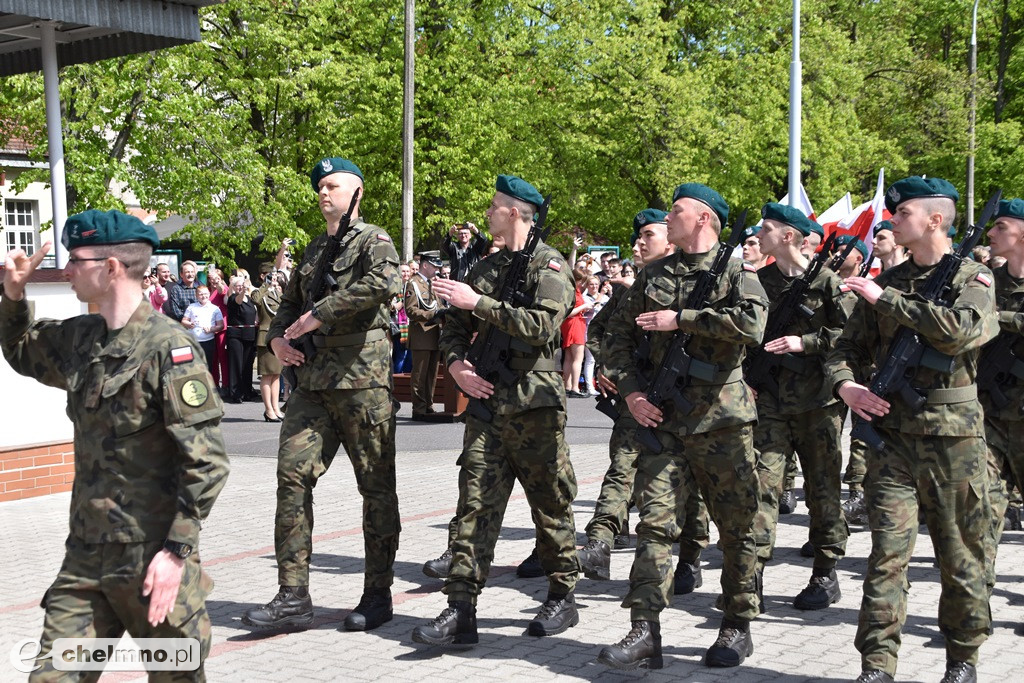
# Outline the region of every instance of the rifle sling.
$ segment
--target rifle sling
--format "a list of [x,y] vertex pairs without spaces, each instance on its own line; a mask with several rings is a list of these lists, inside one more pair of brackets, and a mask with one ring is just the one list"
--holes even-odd
[[726,384],[741,380],[743,377],[743,368],[740,366],[727,371],[716,372],[712,380],[708,381],[694,377],[690,377],[689,384],[693,386],[713,386]]
[[386,339],[388,335],[382,328],[375,328],[368,331],[344,335],[333,335],[329,336],[321,335],[312,335],[313,344],[318,348],[331,348],[355,346]]
[[531,358],[511,357],[508,362],[509,370],[520,371],[553,372],[559,372],[560,370],[554,359],[546,358]]
[[978,398],[977,385],[973,384],[968,386],[949,388],[942,388],[934,389],[928,393],[927,400],[927,404],[944,404],[957,403],[975,400]]

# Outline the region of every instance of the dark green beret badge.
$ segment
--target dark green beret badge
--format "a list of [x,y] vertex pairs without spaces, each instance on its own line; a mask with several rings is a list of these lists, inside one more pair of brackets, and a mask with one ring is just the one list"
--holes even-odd
[[929,197],[942,197],[950,199],[955,202],[959,201],[959,194],[952,184],[942,178],[926,178],[919,176],[912,176],[898,181],[888,188],[885,195],[885,205],[889,212],[894,214],[900,204],[913,199]]
[[310,176],[313,189],[317,194],[320,190],[319,183],[326,176],[336,173],[348,173],[358,176],[360,180],[364,180],[363,174],[357,165],[350,161],[339,157],[332,157],[323,159],[311,169]]
[[659,223],[666,223],[667,212],[652,208],[648,208],[636,214],[633,220],[633,225],[634,231],[638,231],[643,227],[650,224]]

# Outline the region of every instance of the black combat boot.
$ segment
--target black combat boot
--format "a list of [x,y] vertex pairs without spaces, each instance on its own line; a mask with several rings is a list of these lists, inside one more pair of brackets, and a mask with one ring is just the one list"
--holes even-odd
[[614,549],[618,550],[625,549],[630,547],[631,539],[628,532],[624,534],[616,535],[613,543]]
[[1004,515],[1004,529],[1008,531],[1022,531],[1021,509],[1014,505],[1008,505]]
[[475,606],[468,602],[454,601],[449,604],[438,617],[429,624],[416,627],[412,634],[412,640],[419,643],[430,645],[446,645],[470,647],[478,643],[478,638]]
[[862,525],[867,523],[867,514],[866,503],[863,491],[851,491],[848,498],[841,506],[847,523]]
[[530,636],[547,636],[560,634],[579,623],[579,616],[573,594],[560,595],[549,592],[547,599],[542,606],[537,616],[528,624],[527,631]]
[[862,673],[855,682],[858,683],[894,683],[894,678],[884,671],[876,670],[870,670]]
[[753,651],[753,645],[749,630],[749,622],[742,620],[723,619],[717,640],[707,651],[705,658],[705,665],[711,667],[734,667],[742,663]]
[[452,559],[452,551],[448,547],[441,556],[435,559],[427,561],[423,566],[422,570],[425,575],[432,578],[443,579],[447,578],[449,572]]
[[676,568],[674,578],[674,595],[681,595],[689,594],[702,585],[702,572],[699,560],[693,565],[684,562],[680,560]]
[[755,570],[754,580],[755,582],[755,591],[759,605],[759,612],[762,614],[766,613],[766,603],[764,598],[763,579],[763,568]]
[[790,514],[794,512],[796,508],[797,500],[795,490],[791,489],[786,489],[780,497],[779,502],[779,514]]
[[286,627],[303,629],[312,623],[314,615],[310,595],[306,586],[281,586],[278,594],[265,606],[248,610],[241,620],[244,624],[259,628],[281,628]]
[[977,678],[976,667],[965,662],[947,661],[946,672],[940,683],[977,683]]
[[661,645],[660,622],[639,620],[632,622],[632,628],[624,639],[613,645],[602,648],[598,658],[599,662],[611,667],[624,670],[647,669],[663,669],[663,661]]
[[809,583],[794,599],[794,607],[803,610],[817,610],[826,608],[841,599],[841,593],[836,574],[835,569],[819,569],[815,568]]
[[599,540],[590,540],[578,553],[579,562],[584,575],[588,578],[594,580],[610,580],[610,562],[611,552],[607,543]]
[[541,564],[538,556],[536,547],[535,546],[529,557],[519,564],[516,570],[517,577],[526,578],[535,578],[545,576],[545,572]]
[[393,614],[391,594],[389,588],[366,588],[358,604],[345,619],[343,626],[346,631],[366,631],[374,629],[392,619]]

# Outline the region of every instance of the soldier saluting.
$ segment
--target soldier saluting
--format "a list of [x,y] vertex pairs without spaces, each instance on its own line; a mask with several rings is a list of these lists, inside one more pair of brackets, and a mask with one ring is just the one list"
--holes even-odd
[[[74,425],[75,478],[71,496],[70,528],[62,568],[41,602],[46,611],[40,653],[46,658],[31,679],[56,680],[50,649],[57,638],[119,637],[127,630],[134,638],[193,638],[199,640],[201,660],[210,651],[210,621],[204,602],[213,584],[201,568],[198,551],[200,528],[227,479],[228,461],[219,425],[224,410],[197,342],[179,323],[154,310],[141,291],[141,278],[159,241],[153,228],[122,212],[90,210],[67,218],[62,238],[70,256],[64,274],[80,301],[98,306],[98,315],[83,315],[64,320],[35,320],[25,296],[25,285],[49,249],[49,243],[30,257],[18,248],[7,253],[0,313],[0,339],[5,357],[17,372],[67,392],[68,412]],[[183,675],[203,681],[202,661],[198,670]]]
[[[826,364],[834,391],[860,419],[867,421],[884,443],[884,453],[872,447],[867,454],[865,492],[872,540],[855,643],[862,660],[861,683],[884,683],[893,680],[907,604],[906,573],[915,542],[919,509],[929,529],[940,570],[942,587],[938,619],[946,644],[946,683],[976,681],[975,665],[990,624],[985,558],[989,519],[984,432],[975,376],[980,348],[998,332],[991,270],[966,260],[955,273],[944,298],[949,305],[927,300],[920,294],[949,251],[947,231],[953,223],[958,192],[947,180],[914,176],[894,183],[885,193],[895,241],[913,254],[909,260],[882,273],[876,280],[852,276],[843,282],[861,298]],[[924,393],[923,405],[916,409],[900,396],[887,401],[862,384],[876,360],[879,371],[888,364],[887,349],[904,327],[916,333],[932,353],[945,354],[948,366],[930,361],[911,369],[911,390]]]

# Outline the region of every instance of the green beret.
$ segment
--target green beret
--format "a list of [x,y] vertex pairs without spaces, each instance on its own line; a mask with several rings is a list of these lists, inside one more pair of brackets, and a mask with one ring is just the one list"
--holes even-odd
[[634,231],[638,231],[643,227],[649,224],[656,223],[665,223],[668,214],[665,211],[649,208],[640,212],[633,218],[633,225]]
[[1000,200],[995,218],[1008,217],[1024,220],[1024,200],[1017,198],[1008,200]]
[[812,226],[813,222],[798,209],[790,206],[773,202],[769,202],[764,205],[761,212],[762,218],[775,221],[789,226],[797,230],[805,237],[814,231]]
[[947,233],[947,237],[951,238],[955,237],[958,231],[958,230],[955,225],[952,225],[948,228]]
[[757,235],[761,230],[761,225],[756,224],[746,228],[743,232],[742,236],[744,240]]
[[891,221],[887,220],[883,220],[876,225],[874,229],[875,234],[887,230],[891,232],[893,228]]
[[837,253],[845,248],[845,246],[852,241],[855,243],[854,248],[861,253],[863,258],[866,259],[869,253],[867,247],[863,241],[851,235],[848,234],[837,237],[835,244],[835,252]]
[[496,190],[501,193],[531,204],[538,209],[542,205],[544,200],[542,195],[533,185],[519,177],[511,175],[498,175],[496,182]]
[[943,197],[951,199],[955,202],[959,201],[959,194],[952,184],[940,178],[924,178],[917,175],[899,180],[887,189],[885,197],[885,205],[890,213],[895,213],[899,205],[909,200],[927,197]]
[[443,261],[439,251],[434,250],[432,251],[427,251],[419,252],[419,255],[422,262],[427,262],[434,266],[439,268],[443,266]]
[[824,229],[820,224],[813,220],[808,217],[808,219],[810,226],[810,233],[816,234],[824,240],[825,234]]
[[320,190],[319,183],[322,178],[335,173],[349,173],[357,176],[361,180],[365,180],[362,172],[352,161],[338,157],[332,157],[323,159],[313,167],[310,173],[311,183],[314,190],[317,194]]
[[726,227],[729,213],[729,206],[718,192],[705,185],[697,183],[685,183],[677,186],[672,199],[673,203],[682,198],[690,198],[706,204],[718,217],[722,227]]
[[116,210],[104,212],[95,209],[91,209],[68,217],[64,225],[62,243],[69,251],[79,247],[108,245],[135,242],[148,242],[154,249],[159,247],[160,242],[155,229],[135,217]]

